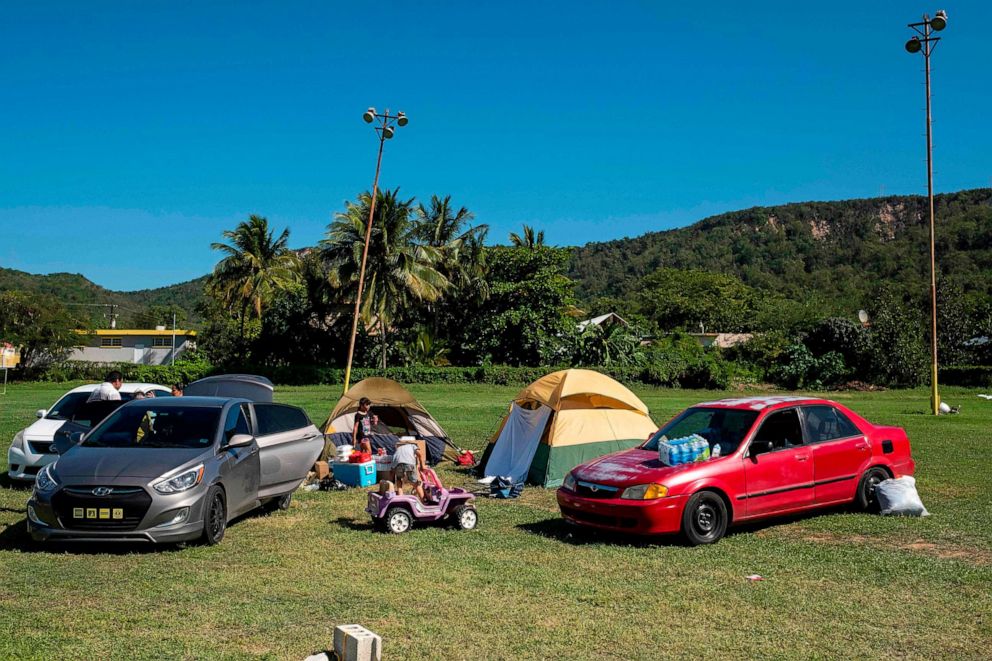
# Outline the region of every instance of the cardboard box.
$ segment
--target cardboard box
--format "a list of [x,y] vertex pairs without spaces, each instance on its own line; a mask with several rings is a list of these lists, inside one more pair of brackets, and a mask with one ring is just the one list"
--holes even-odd
[[330,470],[328,462],[324,461],[317,461],[314,465],[314,469],[316,473],[316,479],[321,480],[326,477],[330,474]]

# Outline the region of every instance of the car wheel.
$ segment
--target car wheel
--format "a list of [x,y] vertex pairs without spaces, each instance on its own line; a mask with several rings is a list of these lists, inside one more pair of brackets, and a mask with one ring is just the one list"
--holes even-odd
[[701,491],[690,497],[684,509],[682,519],[682,534],[686,541],[693,546],[714,543],[723,537],[728,527],[728,514],[726,505],[721,497],[711,491]]
[[385,519],[386,530],[393,534],[401,534],[406,532],[412,527],[412,517],[408,511],[399,507],[394,507],[387,512]]
[[870,512],[874,513],[879,511],[879,506],[877,498],[875,494],[875,489],[879,483],[891,477],[887,470],[877,466],[866,471],[859,483],[855,503],[858,509],[865,512]]
[[206,496],[203,523],[204,528],[201,539],[207,545],[215,545],[223,539],[226,529],[227,518],[226,502],[223,489],[216,485],[211,487]]
[[459,529],[466,530],[472,530],[478,525],[478,514],[476,508],[466,505],[456,507],[452,515],[453,521]]
[[264,508],[269,512],[274,512],[278,510],[284,511],[289,509],[292,498],[292,493],[288,493],[276,498],[274,498],[266,502]]

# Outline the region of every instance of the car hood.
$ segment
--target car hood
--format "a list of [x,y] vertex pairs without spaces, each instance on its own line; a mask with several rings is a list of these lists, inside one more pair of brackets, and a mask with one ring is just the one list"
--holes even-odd
[[623,487],[661,481],[672,476],[696,469],[703,464],[686,464],[670,467],[661,462],[657,452],[636,448],[607,455],[581,465],[573,470],[573,474],[577,480],[612,486]]
[[54,420],[42,418],[37,420],[23,430],[24,434],[26,440],[52,441],[55,433],[66,421],[64,420]]
[[204,454],[202,449],[171,449],[149,448],[132,449],[112,448],[90,448],[77,446],[58,458],[55,471],[59,478],[82,478],[100,480],[110,480],[120,477],[143,478],[152,479],[165,474],[190,462]]

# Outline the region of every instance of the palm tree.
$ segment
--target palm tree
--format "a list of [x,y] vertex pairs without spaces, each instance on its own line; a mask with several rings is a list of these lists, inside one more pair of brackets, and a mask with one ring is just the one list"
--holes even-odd
[[545,232],[541,230],[535,234],[534,228],[525,224],[523,227],[523,232],[522,236],[512,231],[509,236],[511,245],[515,247],[537,248],[545,245]]
[[[472,285],[478,285],[475,289],[484,297],[486,293],[484,277],[485,273],[484,242],[488,232],[488,224],[470,225],[475,215],[464,206],[453,212],[450,195],[442,198],[434,194],[428,207],[421,203],[415,211],[414,235],[419,243],[438,249],[442,257],[437,268],[459,292],[467,290]],[[427,305],[428,315],[433,319],[431,306]],[[437,332],[436,326],[432,326],[433,332]]]
[[[400,200],[398,188],[392,191],[378,191],[370,240],[361,312],[365,325],[377,324],[382,344],[382,367],[386,368],[387,334],[399,315],[416,301],[432,302],[437,300],[449,286],[449,281],[437,268],[443,256],[437,247],[415,243],[415,226],[411,219],[414,199]],[[337,214],[320,246],[324,260],[333,281],[353,300],[356,294],[371,197],[369,191],[361,194],[356,202],[347,202],[345,211]]]
[[240,310],[240,336],[244,340],[245,322],[250,310],[260,319],[264,308],[278,291],[287,289],[298,281],[298,257],[288,247],[289,229],[284,229],[277,239],[273,239],[273,233],[269,228],[267,218],[251,215],[247,221],[242,222],[233,230],[225,230],[222,235],[230,243],[214,243],[210,246],[226,255],[215,267],[207,287],[228,308]]

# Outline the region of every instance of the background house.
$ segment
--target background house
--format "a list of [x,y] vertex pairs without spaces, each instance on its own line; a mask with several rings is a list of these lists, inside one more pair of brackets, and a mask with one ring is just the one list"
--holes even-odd
[[69,356],[70,360],[94,362],[125,362],[154,365],[169,364],[172,360],[195,348],[196,331],[188,330],[175,330],[158,327],[154,329],[101,329],[93,331],[78,331],[85,339],[85,343],[74,348]]

